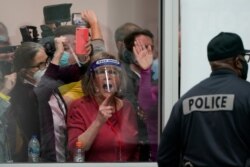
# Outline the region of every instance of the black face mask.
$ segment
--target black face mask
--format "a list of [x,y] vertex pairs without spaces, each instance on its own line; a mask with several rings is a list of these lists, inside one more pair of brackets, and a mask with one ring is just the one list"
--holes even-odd
[[240,60],[242,64],[241,74],[241,78],[245,80],[247,79],[248,69],[248,65],[246,61],[242,60]]

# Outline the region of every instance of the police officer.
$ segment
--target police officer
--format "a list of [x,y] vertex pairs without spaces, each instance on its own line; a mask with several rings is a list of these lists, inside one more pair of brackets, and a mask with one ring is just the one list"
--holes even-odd
[[244,166],[250,157],[250,83],[246,81],[248,69],[249,56],[250,50],[245,50],[240,36],[234,33],[225,32],[221,32],[210,41],[207,48],[208,58],[212,71],[210,76],[195,86],[179,99],[179,100],[173,107],[171,115],[162,135],[158,153],[158,167],[175,166],[207,166],[211,167],[234,166]]

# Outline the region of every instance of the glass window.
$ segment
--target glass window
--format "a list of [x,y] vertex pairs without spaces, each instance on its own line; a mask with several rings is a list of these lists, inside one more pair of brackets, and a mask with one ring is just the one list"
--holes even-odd
[[[72,0],[65,2],[59,0],[55,2],[34,2],[30,0],[25,0],[25,2],[7,1],[3,3],[4,9],[0,11],[2,17],[1,21],[6,25],[10,39],[10,45],[19,46],[21,42],[32,41],[37,43],[39,42],[46,46],[54,37],[54,33],[58,27],[71,25],[72,13],[79,13],[86,9],[92,9],[96,14],[105,44],[106,50],[113,55],[115,55],[121,59],[118,54],[125,56],[130,56],[129,62],[122,64],[122,68],[129,68],[129,72],[125,72],[127,79],[128,85],[132,84],[133,88],[124,90],[123,94],[128,103],[125,107],[122,114],[117,114],[113,121],[104,124],[107,131],[97,131],[97,135],[93,139],[89,138],[85,138],[83,133],[87,131],[92,124],[92,121],[79,125],[72,125],[73,128],[72,133],[76,133],[80,135],[72,137],[72,148],[77,138],[82,138],[92,140],[88,146],[85,156],[85,162],[102,162],[107,161],[106,158],[110,158],[110,162],[140,162],[144,166],[156,166],[156,156],[160,133],[168,117],[170,109],[177,97],[178,83],[178,78],[176,73],[178,58],[171,56],[178,54],[177,37],[176,28],[178,24],[167,24],[164,30],[162,27],[165,22],[171,22],[176,19],[174,14],[178,14],[178,2],[155,0],[135,0],[119,1],[115,0],[97,1],[98,0],[76,1]],[[14,162],[28,162],[22,159],[28,156],[28,144],[35,130],[34,123],[43,127],[41,134],[36,134],[40,141],[40,150],[49,150],[50,146],[58,148],[57,140],[63,141],[59,145],[63,145],[67,139],[63,136],[48,138],[41,137],[46,131],[65,130],[68,122],[60,122],[65,119],[59,119],[55,120],[55,113],[57,109],[63,112],[57,117],[69,117],[66,113],[73,109],[67,105],[72,94],[67,94],[67,89],[78,91],[75,81],[66,87],[61,87],[57,90],[62,94],[56,94],[54,90],[47,99],[40,99],[48,102],[47,106],[54,109],[46,119],[41,119],[41,115],[36,115],[41,122],[38,124],[33,117],[31,118],[20,116],[23,111],[12,110],[11,106],[9,111],[18,114],[13,114],[16,122],[14,130],[18,137],[10,139],[9,143],[18,143],[15,146],[11,144],[10,147],[15,150],[16,154],[8,159],[10,163],[16,155],[18,158]],[[152,45],[153,62],[149,69],[140,70],[140,60],[134,60],[133,50],[124,50],[125,42],[123,37],[116,37],[115,33],[118,27],[128,22],[134,23],[143,29],[147,29],[150,33],[143,31],[137,31],[128,41],[134,44],[133,39],[137,39],[143,47],[145,41],[150,43],[145,44],[147,50],[151,49],[147,45]],[[40,160],[43,162],[49,162],[53,161],[62,162],[72,162],[74,150],[67,150],[73,154],[69,154],[55,150],[44,153],[49,154]],[[42,112],[40,100],[31,101],[27,102],[24,94],[18,94],[21,106],[30,105]],[[102,102],[98,103],[92,106],[93,110],[101,111]],[[13,11],[19,11],[15,18],[11,18],[10,9]],[[51,119],[53,126],[45,127],[42,125]],[[24,150],[23,157],[19,159],[17,151]],[[113,150],[109,149],[110,155],[106,152],[108,147],[104,146],[108,144],[112,145]],[[53,49],[46,50],[47,55],[53,56]],[[96,119],[92,115],[91,119],[85,114],[81,115],[87,120]],[[72,43],[72,48],[64,52],[63,56],[75,49]],[[112,82],[105,82],[110,84],[103,86],[112,89]],[[173,34],[174,40],[167,44],[166,39],[172,39],[171,34]],[[73,122],[80,121],[74,118],[80,115],[72,115]],[[140,34],[148,37],[146,40],[139,38]],[[95,161],[96,156],[95,151],[98,151],[99,161]],[[129,110],[133,111],[132,116],[125,113]],[[120,41],[122,44],[123,50],[119,51]],[[133,94],[132,99],[129,95],[131,89]],[[29,80],[25,78],[26,84],[30,84]],[[150,79],[147,78],[148,73],[144,71],[149,71]],[[101,141],[107,137],[106,143]],[[95,165],[105,166],[105,163]],[[37,89],[36,93],[44,89]],[[11,101],[17,105],[18,101]],[[173,9],[169,6],[177,6]],[[111,140],[115,142],[107,142],[107,140]],[[118,105],[114,108],[119,108],[119,100]],[[94,32],[91,28],[90,34]],[[115,164],[121,166],[126,164]],[[120,104],[127,104],[125,101]],[[66,61],[71,61],[69,57]],[[49,80],[45,82],[49,85]],[[130,121],[135,118],[135,122]],[[55,130],[55,126],[60,127]],[[126,65],[130,63],[135,65]],[[38,95],[44,95],[43,92]],[[65,98],[61,99],[61,95]],[[130,110],[128,106],[132,106]],[[134,122],[134,126],[130,125]],[[122,111],[122,109],[116,111]]]

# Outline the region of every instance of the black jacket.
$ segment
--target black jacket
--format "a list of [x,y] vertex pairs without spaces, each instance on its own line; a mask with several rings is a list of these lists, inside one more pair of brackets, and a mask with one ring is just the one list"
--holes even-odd
[[11,97],[10,102],[11,104],[10,109],[7,114],[8,125],[7,129],[7,133],[11,150],[12,158],[14,162],[27,162],[28,158],[28,143],[32,136],[32,135],[36,135],[40,141],[40,127],[38,109],[37,111],[38,105],[37,98],[33,90],[34,86],[27,83],[23,83],[18,77],[16,84],[10,94]]
[[250,83],[240,78],[231,70],[222,69],[217,71],[212,72],[211,76],[195,86],[184,95],[180,99],[173,107],[171,115],[162,135],[158,153],[158,163],[159,167],[172,166],[178,166],[183,161],[189,161],[195,166],[207,166],[211,167],[234,166],[244,166],[247,160],[250,156]]

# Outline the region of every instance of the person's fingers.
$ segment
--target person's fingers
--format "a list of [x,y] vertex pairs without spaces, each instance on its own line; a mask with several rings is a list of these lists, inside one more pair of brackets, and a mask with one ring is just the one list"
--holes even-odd
[[114,108],[110,106],[106,106],[101,108],[100,107],[99,112],[102,117],[102,119],[106,120],[105,121],[109,119],[109,118],[113,116],[112,115],[114,112]]
[[140,56],[140,54],[142,50],[140,45],[139,45],[138,41],[135,41],[135,44],[133,48],[134,50],[132,51],[135,51],[136,55],[139,56]]
[[94,11],[89,9],[84,10],[81,14],[82,18],[90,22],[96,22],[97,18],[97,17]]
[[13,80],[16,80],[17,74],[16,72],[12,73],[7,76],[9,77]]
[[109,95],[111,96],[107,96],[101,104],[101,106],[108,106],[108,105],[112,99],[113,97],[113,95]]
[[151,45],[147,45],[149,46],[147,47],[148,51],[152,52],[152,46]]
[[4,77],[6,81],[12,83],[13,85],[16,81],[16,73],[11,73],[13,74],[5,75],[5,77]]
[[139,56],[138,50],[136,46],[133,47],[133,52],[135,56],[136,59],[138,59],[138,54]]

